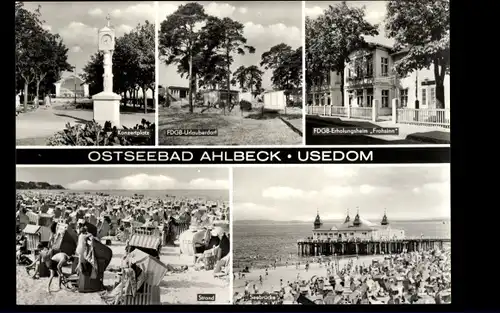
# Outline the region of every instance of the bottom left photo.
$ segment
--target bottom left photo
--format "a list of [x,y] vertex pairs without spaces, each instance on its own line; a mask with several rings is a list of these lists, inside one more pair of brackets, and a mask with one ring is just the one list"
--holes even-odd
[[16,273],[17,305],[106,305],[231,304],[231,283],[232,258],[229,191],[229,168],[157,167],[30,167],[17,166],[16,171]]

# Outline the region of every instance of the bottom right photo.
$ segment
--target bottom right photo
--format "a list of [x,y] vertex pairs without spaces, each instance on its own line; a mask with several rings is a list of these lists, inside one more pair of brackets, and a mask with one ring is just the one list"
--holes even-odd
[[366,304],[451,304],[451,233],[450,164],[419,164],[415,165],[339,165],[291,167],[242,167],[233,169],[233,303],[263,305],[292,304],[343,304],[347,305]]

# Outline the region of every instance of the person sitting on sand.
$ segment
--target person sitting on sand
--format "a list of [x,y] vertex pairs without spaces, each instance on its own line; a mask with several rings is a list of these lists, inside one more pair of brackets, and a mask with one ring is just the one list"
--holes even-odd
[[65,277],[62,271],[62,267],[72,262],[73,258],[74,257],[70,256],[63,252],[60,252],[51,257],[50,262],[46,263],[50,271],[50,276],[48,284],[48,290],[49,294],[51,292],[50,288],[52,281],[55,276],[56,272],[57,272],[59,279],[59,289],[61,289],[62,283],[64,281]]
[[39,277],[39,268],[41,263],[45,263],[47,265],[48,263],[48,259],[49,261],[52,256],[52,250],[47,248],[48,247],[41,243],[40,242],[36,248],[40,251],[38,256],[32,264],[26,267],[26,272],[27,270],[28,275],[30,275],[30,270],[34,268],[34,273],[32,276],[33,279],[38,279]]

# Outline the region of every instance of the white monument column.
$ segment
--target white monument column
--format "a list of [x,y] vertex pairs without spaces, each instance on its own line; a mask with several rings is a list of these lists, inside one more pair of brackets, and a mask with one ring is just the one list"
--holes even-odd
[[60,91],[61,83],[57,82],[58,83],[54,83],[55,87],[55,90],[56,98],[60,97]]
[[110,121],[113,126],[120,127],[120,104],[121,96],[117,94],[113,93],[112,55],[113,53],[115,42],[115,31],[111,28],[109,14],[107,20],[107,26],[99,30],[98,35],[98,39],[99,51],[104,52],[104,62],[103,66],[104,70],[103,79],[103,91],[93,96],[93,106],[94,120],[103,125],[106,121]]
[[83,84],[84,93],[84,97],[88,97],[89,95],[89,85],[87,84]]

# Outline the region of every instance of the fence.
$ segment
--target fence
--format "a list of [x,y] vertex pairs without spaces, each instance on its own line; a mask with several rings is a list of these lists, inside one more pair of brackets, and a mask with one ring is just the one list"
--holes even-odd
[[328,116],[345,117],[349,118],[364,119],[371,120],[373,116],[373,111],[372,107],[354,107],[332,106],[307,106],[307,114],[313,115]]
[[406,124],[421,126],[433,126],[437,127],[450,128],[450,109],[421,108],[417,109],[411,108],[397,108],[395,114],[393,112],[393,118],[395,116],[395,123]]

